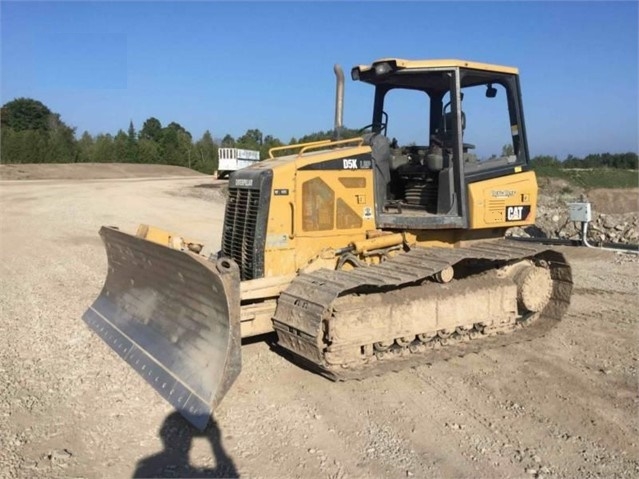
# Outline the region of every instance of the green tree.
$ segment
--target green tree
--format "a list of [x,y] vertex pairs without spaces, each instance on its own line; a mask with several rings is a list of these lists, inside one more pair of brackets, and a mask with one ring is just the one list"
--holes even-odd
[[[7,162],[32,163],[49,162],[75,162],[77,153],[75,136],[75,129],[68,126],[62,121],[59,114],[53,112],[41,102],[30,98],[18,98],[3,105],[0,112],[2,130],[7,132],[4,137],[2,161]],[[16,135],[7,133],[12,130]]]
[[48,118],[48,141],[47,162],[60,163],[68,163],[77,161],[77,143],[75,139],[75,128],[71,128],[62,122],[58,114],[52,113]]
[[171,122],[167,127],[163,128],[160,142],[160,147],[161,163],[180,166],[188,166],[191,158],[192,138],[191,134],[183,127],[179,123]]
[[162,135],[160,143],[161,161],[164,164],[179,165],[178,142],[178,135],[177,130],[168,128],[163,128]]
[[578,168],[583,164],[583,160],[580,158],[575,157],[571,154],[569,154],[563,162],[562,165],[563,168]]
[[556,156],[543,155],[537,156],[531,159],[530,163],[532,168],[545,167],[558,167],[562,166]]
[[78,153],[77,161],[85,163],[89,162],[93,162],[93,158],[94,140],[88,131],[84,131],[80,139],[77,143]]
[[1,163],[40,163],[47,162],[48,158],[48,135],[45,131],[31,130],[16,131],[10,128],[1,128]]
[[226,134],[223,138],[221,142],[221,147],[228,148],[232,148],[236,146],[236,142],[234,138],[229,134]]
[[628,169],[637,170],[639,169],[639,155],[634,152],[628,152],[626,153],[622,153],[617,155],[617,163],[615,167],[620,168]]
[[138,142],[137,148],[138,152],[137,161],[140,163],[148,163],[146,164],[161,163],[160,152],[160,148],[158,144],[154,141],[147,139],[141,138]]
[[130,121],[129,127],[127,133],[127,144],[126,161],[132,163],[138,163],[138,144],[137,135],[132,121]]
[[49,131],[49,118],[52,114],[51,110],[39,101],[28,98],[17,98],[3,105],[0,111],[1,125],[4,128],[10,128],[15,131],[36,130]]
[[192,168],[192,161],[195,161],[191,134],[185,130],[177,132],[178,140],[178,144],[177,151],[179,156],[179,160],[180,164],[187,167]]
[[236,147],[239,148],[253,150],[259,150],[262,146],[264,141],[262,132],[258,129],[248,129],[246,133],[237,139],[236,143]]
[[274,137],[270,135],[266,135],[264,138],[263,144],[260,148],[260,158],[263,160],[269,157],[269,150],[274,147],[285,146],[279,139]]
[[19,155],[19,146],[17,136],[17,132],[9,128],[0,128],[0,163],[21,163]]
[[[335,132],[334,130],[328,130],[324,131],[320,131],[305,135],[298,139],[296,143],[305,143],[318,141],[325,140],[332,140],[336,139]],[[349,139],[358,137],[363,135],[359,130],[351,129],[344,127],[340,131],[340,135],[341,139]]]
[[115,152],[114,143],[112,135],[108,134],[100,134],[95,138],[94,153],[94,159],[93,161],[101,163],[108,163],[116,161],[115,156]]
[[211,133],[207,130],[204,133],[201,139],[196,142],[194,146],[193,154],[195,158],[192,168],[203,173],[213,174],[218,169],[218,149],[212,137]]
[[160,142],[162,137],[162,126],[159,120],[153,117],[149,117],[144,123],[139,135],[140,139],[145,139],[157,142]]
[[128,158],[129,146],[129,139],[127,134],[121,128],[116,134],[113,140],[113,149],[114,155],[112,161],[117,162],[126,162]]
[[590,154],[583,158],[577,158],[572,155],[568,155],[561,165],[563,168],[570,169],[610,168],[619,169],[629,169],[634,170],[639,169],[639,158],[637,153],[631,152],[625,153],[614,153]]
[[192,136],[191,135],[183,126],[176,122],[172,122],[168,124],[166,128],[169,129],[173,130],[177,132],[181,132],[186,134],[190,137]]

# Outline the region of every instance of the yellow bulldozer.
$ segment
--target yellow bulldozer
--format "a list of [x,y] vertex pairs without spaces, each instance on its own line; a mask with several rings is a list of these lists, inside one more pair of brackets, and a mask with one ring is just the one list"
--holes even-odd
[[[518,69],[463,60],[423,60],[383,59],[351,69],[351,79],[374,86],[372,121],[356,138],[341,139],[344,81],[342,70],[336,65],[335,139],[273,148],[266,160],[230,174],[220,252],[204,256],[201,244],[145,224],[133,235],[112,227],[100,228],[108,259],[108,273],[102,292],[82,317],[89,326],[196,427],[203,428],[241,371],[241,338],[275,332],[278,345],[304,366],[334,380],[362,378],[541,336],[559,321],[569,306],[572,288],[571,269],[564,256],[548,247],[506,239],[507,228],[535,224],[537,183],[530,166]],[[423,142],[400,147],[386,132],[417,131]],[[505,144],[502,150],[488,156],[487,144]],[[465,141],[475,133],[479,147]]]

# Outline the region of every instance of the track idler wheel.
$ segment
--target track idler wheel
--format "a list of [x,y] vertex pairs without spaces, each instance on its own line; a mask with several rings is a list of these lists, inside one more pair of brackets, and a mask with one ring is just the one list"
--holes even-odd
[[548,303],[551,297],[553,284],[549,269],[538,266],[526,266],[521,268],[514,274],[513,279],[517,285],[517,298],[519,307],[531,312],[540,312]]

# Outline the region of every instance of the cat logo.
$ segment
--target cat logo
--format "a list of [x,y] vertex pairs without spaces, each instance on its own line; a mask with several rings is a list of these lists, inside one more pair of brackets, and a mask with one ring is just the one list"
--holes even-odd
[[510,206],[506,207],[506,221],[521,221],[526,219],[530,211],[530,205],[524,205],[520,206]]

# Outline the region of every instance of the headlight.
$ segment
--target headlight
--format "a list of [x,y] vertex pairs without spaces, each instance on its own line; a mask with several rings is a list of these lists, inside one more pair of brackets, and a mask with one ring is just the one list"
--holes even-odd
[[383,75],[389,73],[392,69],[391,65],[387,62],[383,62],[375,65],[375,71],[376,75]]

